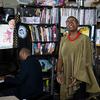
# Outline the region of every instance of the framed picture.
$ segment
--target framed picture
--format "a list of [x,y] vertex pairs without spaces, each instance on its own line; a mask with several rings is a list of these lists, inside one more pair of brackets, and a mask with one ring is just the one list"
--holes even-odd
[[13,33],[14,29],[11,29],[8,24],[1,24],[0,27],[0,49],[2,49],[13,48]]

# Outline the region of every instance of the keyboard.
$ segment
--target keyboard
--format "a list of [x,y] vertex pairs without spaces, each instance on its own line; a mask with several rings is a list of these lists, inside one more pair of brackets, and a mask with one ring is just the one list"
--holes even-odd
[[0,80],[0,83],[4,82],[4,80]]

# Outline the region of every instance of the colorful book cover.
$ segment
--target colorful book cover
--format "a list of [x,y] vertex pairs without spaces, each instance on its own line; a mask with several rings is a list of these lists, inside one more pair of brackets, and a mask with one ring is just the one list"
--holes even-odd
[[52,65],[48,60],[42,59],[38,61],[40,62],[42,69],[42,71],[46,70],[46,71],[50,69],[51,67],[52,69]]
[[55,48],[55,43],[52,43],[51,50],[51,54],[54,50]]
[[60,31],[64,37],[65,36],[68,35],[70,32],[68,29],[61,28]]
[[86,35],[89,36],[90,31],[89,27],[85,26],[81,27],[80,25],[78,28],[78,29],[81,33]]

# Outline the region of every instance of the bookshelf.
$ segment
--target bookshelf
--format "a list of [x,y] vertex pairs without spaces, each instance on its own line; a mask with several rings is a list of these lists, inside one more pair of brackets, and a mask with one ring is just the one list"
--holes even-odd
[[[98,73],[100,73],[99,68],[100,66],[98,61],[99,59],[100,51],[99,53],[100,49],[100,44],[96,44],[96,77],[98,81],[98,82],[100,86],[100,79],[99,78],[100,74]],[[94,1],[96,2],[92,2],[91,5],[92,7],[96,7],[96,6],[100,5],[100,1]],[[99,29],[100,29],[100,21],[97,21],[96,30]],[[98,9],[97,11],[97,17],[98,15]],[[97,31],[96,33],[96,38],[97,36]],[[97,42],[97,37],[96,40]]]
[[[99,67],[100,67],[100,64],[99,64],[99,55],[100,55],[100,44],[96,44],[96,67],[97,67],[97,80],[98,80],[99,84],[100,85],[100,79],[99,79],[99,76],[100,76],[99,72],[100,73]],[[96,26],[96,30],[100,29],[100,21],[97,21],[97,26]],[[100,38],[100,37],[98,37],[99,34],[97,34],[97,32],[96,32],[96,36],[97,38],[96,38],[96,42],[98,38]],[[99,40],[100,40],[100,39]]]
[[54,88],[53,86],[54,82],[53,84],[54,77],[53,77],[55,61],[55,49],[57,42],[58,44],[59,38],[58,30],[59,26],[58,28],[59,18],[58,9],[57,7],[47,6],[39,6],[25,5],[22,4],[18,5],[18,11],[20,14],[20,19],[21,23],[25,24],[26,26],[27,24],[30,30],[30,34],[31,40],[30,39],[32,54],[33,55],[40,60],[44,60],[44,59],[49,61],[52,65],[51,69],[48,72],[48,70],[44,72],[43,70],[43,77],[44,75],[43,82],[44,82],[48,81],[49,79],[50,83],[49,91],[44,91],[46,92],[50,92],[51,95],[53,95],[53,88]]
[[[96,7],[80,7],[58,6],[52,7],[54,6],[41,6],[23,5],[19,5],[20,19],[21,23],[27,24],[29,27],[31,31],[30,30],[31,42],[31,46],[32,54],[39,59],[45,59],[50,60],[53,66],[51,69],[51,91],[50,89],[51,95],[53,95],[54,89],[54,69],[56,72],[55,64],[55,60],[59,59],[58,58],[59,45],[61,36],[61,28],[64,29],[66,29],[66,25],[65,22],[67,17],[70,16],[74,16],[79,20],[80,26],[81,27],[88,27],[89,29],[88,33],[95,48],[95,31],[93,31],[94,25],[95,27],[97,23],[96,14],[97,16],[97,11]],[[92,33],[94,37],[92,38]],[[56,46],[56,45],[58,45],[57,49]],[[94,53],[94,57],[95,59],[95,55]],[[49,78],[46,78],[43,80],[47,79]],[[90,16],[93,15],[92,17]],[[95,62],[94,65],[95,67]]]
[[[74,16],[78,19],[79,23],[79,27],[82,28],[82,27],[86,29],[85,30],[87,29],[87,31],[85,31],[90,38],[92,42],[95,49],[96,49],[96,45],[95,40],[96,35],[95,32],[96,34],[95,28],[96,30],[97,18],[97,11],[96,7],[71,7],[67,6],[61,7],[60,5],[59,9],[60,7],[60,28],[66,29],[66,23],[61,23],[64,22],[65,22],[69,15],[70,16]],[[60,32],[61,34],[61,29]],[[68,35],[68,32],[67,33]]]
[[[96,48],[95,41],[95,30],[97,22],[97,18],[96,20],[97,15],[97,11],[96,7],[75,7],[63,6],[65,7],[60,7],[60,28],[64,28],[60,30],[60,34],[62,30],[65,29],[66,29],[66,23],[64,23],[66,20],[68,16],[74,16],[78,19],[80,27],[79,25],[79,27],[87,28],[88,29],[86,33],[87,33],[87,36],[89,33],[89,37],[90,37],[92,42],[94,46],[94,48]],[[67,33],[68,35],[68,32]]]

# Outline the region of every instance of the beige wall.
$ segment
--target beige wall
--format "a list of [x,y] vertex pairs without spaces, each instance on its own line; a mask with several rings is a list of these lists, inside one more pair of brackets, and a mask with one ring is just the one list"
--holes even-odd
[[17,9],[16,8],[18,4],[17,0],[2,0],[2,1],[4,5],[4,7],[9,7],[14,8],[15,12],[16,15]]

